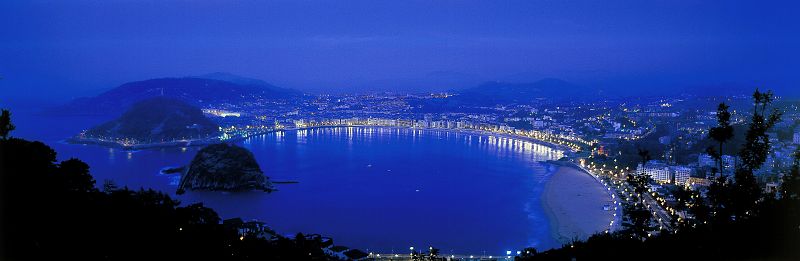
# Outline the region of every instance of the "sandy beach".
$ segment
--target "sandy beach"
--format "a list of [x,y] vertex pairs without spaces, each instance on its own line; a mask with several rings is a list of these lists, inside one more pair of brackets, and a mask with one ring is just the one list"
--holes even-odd
[[609,211],[604,210],[603,206],[607,204],[611,205],[613,201],[603,186],[592,177],[579,169],[568,166],[556,166],[557,168],[546,185],[542,197],[542,202],[544,209],[550,220],[551,235],[561,243],[568,243],[575,239],[585,239],[597,232],[605,231],[609,226],[610,221],[614,219],[613,210]]

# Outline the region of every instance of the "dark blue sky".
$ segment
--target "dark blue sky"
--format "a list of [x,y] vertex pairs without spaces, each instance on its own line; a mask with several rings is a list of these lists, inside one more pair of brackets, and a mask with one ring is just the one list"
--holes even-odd
[[777,89],[797,89],[800,66],[798,5],[756,1],[433,1],[229,1],[23,1],[4,0],[0,5],[0,84],[5,99],[44,96],[59,99],[90,94],[130,81],[159,77],[196,75],[221,71],[259,78],[277,85],[311,91],[330,91],[376,89],[414,90],[422,88],[449,89],[488,80],[531,81],[544,77],[556,77],[582,84],[622,87],[643,86],[661,88],[726,84],[759,85]]

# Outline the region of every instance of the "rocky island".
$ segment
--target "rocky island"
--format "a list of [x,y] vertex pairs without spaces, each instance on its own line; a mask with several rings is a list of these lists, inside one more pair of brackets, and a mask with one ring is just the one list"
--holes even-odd
[[138,148],[161,145],[166,146],[171,144],[185,146],[194,141],[198,142],[213,139],[219,136],[219,127],[216,123],[205,117],[201,109],[180,100],[162,97],[158,97],[141,101],[135,104],[118,118],[92,128],[82,133],[70,141],[78,143],[90,143],[128,148]]
[[232,144],[223,143],[210,145],[198,151],[198,152],[190,164],[186,173],[182,176],[177,193],[181,194],[187,190],[209,190],[232,191],[261,190],[271,192],[274,190],[270,181],[263,173],[251,152],[244,148],[239,147]]

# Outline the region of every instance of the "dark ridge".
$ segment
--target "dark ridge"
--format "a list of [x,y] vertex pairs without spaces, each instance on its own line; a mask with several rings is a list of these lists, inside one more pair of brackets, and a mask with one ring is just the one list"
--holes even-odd
[[78,98],[66,104],[45,110],[45,114],[68,115],[78,115],[82,114],[95,115],[112,115],[120,113],[139,101],[156,97],[167,97],[180,100],[192,104],[223,103],[229,102],[233,103],[241,101],[245,98],[278,99],[287,99],[301,95],[297,91],[276,87],[257,80],[259,84],[242,84],[222,80],[192,77],[184,78],[163,78],[125,83],[115,88],[93,97]]

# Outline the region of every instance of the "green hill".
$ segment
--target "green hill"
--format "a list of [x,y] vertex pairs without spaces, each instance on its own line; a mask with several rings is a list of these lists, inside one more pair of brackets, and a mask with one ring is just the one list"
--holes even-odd
[[90,129],[85,133],[87,138],[120,139],[132,139],[142,142],[158,142],[178,140],[204,138],[218,135],[219,129],[218,125],[204,116],[200,109],[179,100],[168,98],[152,98],[135,104],[118,118]]

